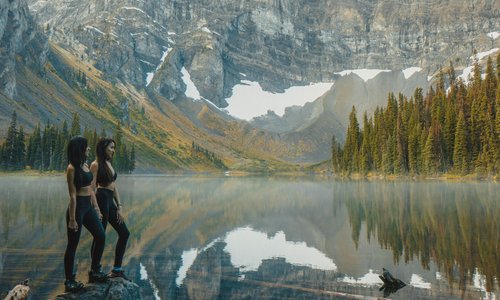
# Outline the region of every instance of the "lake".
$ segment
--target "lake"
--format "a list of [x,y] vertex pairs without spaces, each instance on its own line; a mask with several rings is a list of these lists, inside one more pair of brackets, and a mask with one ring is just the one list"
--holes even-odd
[[[141,287],[144,299],[304,299],[352,298],[356,295],[375,297],[387,296],[396,299],[500,299],[500,184],[492,182],[397,181],[339,181],[299,177],[120,176],[117,182],[131,235],[125,257],[126,275]],[[65,213],[68,203],[64,176],[40,177],[1,176],[0,183],[0,295],[25,278],[30,278],[34,299],[49,299],[63,291],[63,257],[66,244]],[[90,263],[90,234],[84,229],[77,252],[78,280],[87,282],[86,274]],[[397,291],[380,291],[382,267],[409,285]],[[106,247],[102,263],[106,272],[111,268],[117,234],[108,226]]]

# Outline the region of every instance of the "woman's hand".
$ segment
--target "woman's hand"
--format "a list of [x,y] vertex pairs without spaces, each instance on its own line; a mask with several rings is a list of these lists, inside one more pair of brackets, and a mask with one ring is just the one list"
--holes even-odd
[[75,219],[71,220],[70,218],[68,225],[68,228],[74,230],[74,231],[78,231],[78,225]]
[[120,207],[117,211],[117,218],[118,224],[122,224],[124,221],[124,217],[122,213],[121,209]]
[[102,222],[103,216],[99,209],[98,210],[97,208],[96,213],[100,221],[101,220]]

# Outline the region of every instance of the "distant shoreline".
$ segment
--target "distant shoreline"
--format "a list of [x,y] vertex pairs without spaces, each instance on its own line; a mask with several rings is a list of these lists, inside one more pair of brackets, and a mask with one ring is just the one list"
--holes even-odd
[[[500,182],[500,176],[483,176],[476,174],[469,174],[462,176],[448,173],[431,175],[394,175],[372,174],[363,175],[359,173],[353,173],[348,176],[344,175],[338,175],[327,172],[296,171],[286,172],[262,172],[240,171],[213,172],[207,171],[199,172],[187,171],[183,172],[175,171],[174,172],[156,173],[142,173],[122,174],[125,175],[135,175],[139,176],[150,175],[154,176],[171,175],[190,175],[194,176],[207,175],[222,175],[230,177],[269,176],[299,177],[306,176],[313,176],[331,179],[349,180],[388,181],[396,181],[409,180],[414,181],[423,180],[452,181],[481,181]],[[51,176],[55,177],[64,175],[66,172],[54,171],[22,170],[24,171],[0,171],[0,177],[17,175],[22,176]]]

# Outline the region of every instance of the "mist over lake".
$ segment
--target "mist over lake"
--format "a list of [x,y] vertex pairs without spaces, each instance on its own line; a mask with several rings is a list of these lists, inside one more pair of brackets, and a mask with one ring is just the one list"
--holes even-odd
[[[428,299],[437,297],[475,299],[483,298],[498,299],[500,264],[500,205],[499,201],[500,185],[490,182],[392,181],[335,181],[302,177],[119,176],[118,183],[127,223],[131,233],[124,264],[128,277],[138,284],[145,299],[286,298],[330,299],[344,293],[375,297],[383,297],[383,292],[378,290],[382,283],[378,276],[384,268],[409,285],[388,296],[395,299],[421,298]],[[53,297],[63,291],[63,257],[66,244],[65,215],[68,198],[64,177],[2,176],[0,183],[0,292],[6,291],[25,278],[30,278],[34,299],[44,299]],[[77,252],[78,279],[87,283],[86,275],[90,262],[90,234],[84,229]],[[103,264],[104,271],[111,269],[117,233],[108,228]]]

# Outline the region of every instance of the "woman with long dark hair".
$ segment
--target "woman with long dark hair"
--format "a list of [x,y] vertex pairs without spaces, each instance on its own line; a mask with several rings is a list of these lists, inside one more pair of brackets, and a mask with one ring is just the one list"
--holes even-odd
[[75,256],[81,233],[82,225],[86,227],[92,235],[94,247],[92,252],[91,269],[89,272],[89,282],[103,282],[107,280],[107,275],[99,270],[101,257],[103,253],[105,242],[105,232],[100,221],[102,217],[98,207],[93,189],[91,187],[93,176],[85,162],[89,154],[90,149],[87,141],[84,137],[76,136],[71,139],[67,148],[67,154],[69,163],[67,169],[66,176],[69,194],[69,206],[66,213],[67,233],[68,242],[64,257],[65,279],[65,291],[76,291],[83,288],[83,284],[75,280],[74,264]]
[[127,279],[122,268],[122,263],[129,235],[129,231],[124,221],[122,205],[116,184],[117,175],[116,171],[113,167],[111,162],[115,153],[115,148],[116,144],[114,140],[109,138],[101,138],[98,142],[96,148],[96,160],[92,163],[90,168],[94,176],[93,187],[97,188],[96,193],[97,202],[103,215],[102,224],[105,231],[108,221],[118,234],[118,239],[115,250],[115,256],[113,268],[108,275],[110,278],[119,277]]

